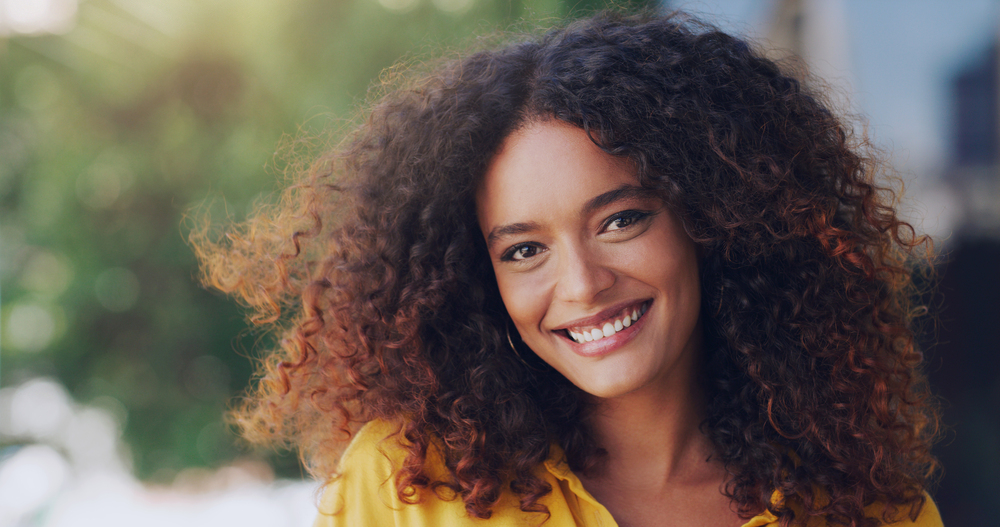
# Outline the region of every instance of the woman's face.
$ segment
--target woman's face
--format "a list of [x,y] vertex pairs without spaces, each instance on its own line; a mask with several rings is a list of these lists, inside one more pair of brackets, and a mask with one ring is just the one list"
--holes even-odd
[[523,341],[539,356],[584,391],[602,398],[616,397],[646,387],[675,382],[688,385],[694,376],[700,344],[699,315],[700,292],[696,248],[676,217],[656,195],[640,187],[633,167],[599,149],[582,129],[556,120],[535,121],[508,137],[489,168],[477,194],[477,214],[488,248],[503,302]]

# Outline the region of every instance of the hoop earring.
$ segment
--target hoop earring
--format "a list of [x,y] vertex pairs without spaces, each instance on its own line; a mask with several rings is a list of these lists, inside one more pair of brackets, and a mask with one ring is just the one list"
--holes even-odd
[[530,364],[523,359],[513,342],[509,330],[509,322],[505,322],[505,331],[509,346],[511,348],[519,362],[529,369],[538,372],[544,372],[544,370]]

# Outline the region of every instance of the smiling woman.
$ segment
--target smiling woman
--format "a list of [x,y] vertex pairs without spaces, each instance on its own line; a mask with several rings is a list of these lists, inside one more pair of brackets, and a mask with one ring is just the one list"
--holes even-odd
[[263,364],[260,383],[235,416],[249,439],[297,445],[313,471],[328,482],[317,525],[331,525],[572,525],[783,525],[941,525],[926,488],[936,466],[929,452],[938,421],[923,381],[912,331],[911,267],[922,262],[924,244],[892,209],[892,193],[879,186],[878,164],[814,93],[742,41],[682,15],[605,13],[499,49],[475,53],[387,92],[342,148],[319,159],[277,206],[214,242],[198,231],[192,240],[203,262],[205,282],[247,302],[257,323],[276,323],[285,337]]
[[602,398],[643,395],[693,408],[701,333],[697,330],[700,294],[696,248],[679,221],[655,192],[640,187],[634,166],[602,151],[582,129],[552,119],[529,123],[509,136],[488,168],[477,194],[478,221],[485,236],[504,306],[525,345],[584,392]]

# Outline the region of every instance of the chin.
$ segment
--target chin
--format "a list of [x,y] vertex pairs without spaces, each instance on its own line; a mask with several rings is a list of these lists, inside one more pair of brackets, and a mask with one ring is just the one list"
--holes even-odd
[[577,382],[572,380],[576,386],[585,392],[595,397],[602,399],[611,399],[629,394],[639,389],[645,384],[642,380],[633,378],[616,378],[614,379],[592,379],[585,381]]

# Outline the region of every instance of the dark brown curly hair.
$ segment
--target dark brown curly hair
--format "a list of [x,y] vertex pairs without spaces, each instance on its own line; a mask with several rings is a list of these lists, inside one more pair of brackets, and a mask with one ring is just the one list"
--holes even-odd
[[[191,236],[207,284],[242,299],[256,324],[274,324],[283,339],[263,362],[259,381],[235,415],[247,438],[295,445],[318,475],[334,474],[337,453],[359,424],[376,418],[401,423],[408,457],[397,475],[401,500],[420,501],[422,489],[461,497],[470,515],[486,519],[503,492],[514,492],[523,510],[546,512],[538,500],[552,490],[531,471],[547,457],[553,439],[563,447],[573,470],[588,471],[603,453],[585,424],[589,406],[581,391],[535,356],[523,362],[508,348],[504,329],[509,322],[476,219],[473,195],[503,139],[531,118],[555,118],[583,128],[604,151],[632,162],[642,186],[658,191],[700,247],[704,330],[704,383],[709,403],[703,426],[732,477],[724,490],[744,517],[769,509],[786,525],[820,515],[832,524],[869,525],[918,514],[936,464],[929,451],[939,423],[919,367],[922,357],[914,344],[912,270],[928,262],[929,244],[896,216],[893,191],[875,180],[885,175],[871,149],[811,90],[747,43],[684,15],[604,13],[537,36],[441,64],[433,73],[407,76],[372,105],[362,124],[336,148],[305,169],[280,203],[215,239],[198,229]],[[434,482],[424,470],[427,448],[442,445],[449,479]],[[864,507],[884,503],[881,518],[865,518]],[[784,504],[770,503],[775,489],[785,496]]]

